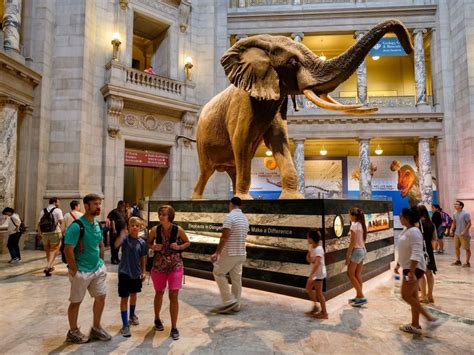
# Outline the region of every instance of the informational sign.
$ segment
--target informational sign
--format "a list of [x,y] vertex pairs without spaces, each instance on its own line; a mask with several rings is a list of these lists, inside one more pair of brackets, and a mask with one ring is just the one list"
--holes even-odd
[[372,56],[407,56],[397,37],[387,37],[382,39],[370,50],[369,55]]
[[130,166],[150,167],[157,168],[169,168],[169,155],[164,153],[150,151],[146,151],[131,149],[125,149],[125,165]]

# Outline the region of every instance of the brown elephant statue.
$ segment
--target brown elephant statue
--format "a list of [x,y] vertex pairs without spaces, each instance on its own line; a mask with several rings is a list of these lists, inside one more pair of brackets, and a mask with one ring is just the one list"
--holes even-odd
[[227,172],[232,180],[234,195],[244,199],[251,199],[249,192],[251,181],[251,162],[259,145],[263,142],[272,151],[281,175],[282,191],[280,199],[305,198],[297,190],[297,175],[289,148],[287,118],[288,95],[294,100],[295,95],[303,94],[317,106],[325,109],[339,111],[346,114],[368,114],[378,110],[357,104],[353,105],[343,105],[330,97],[329,93],[350,77],[363,61],[370,50],[386,33],[392,32],[396,34],[406,52],[411,53],[413,49],[407,29],[399,20],[391,19],[378,24],[364,35],[361,39],[345,52],[335,58],[324,61],[302,44],[283,36],[258,35],[240,40],[224,53],[221,63],[232,85],[217,95],[203,107],[198,123],[196,137],[200,168],[200,175],[193,192],[192,199],[201,199],[208,180],[215,171]]

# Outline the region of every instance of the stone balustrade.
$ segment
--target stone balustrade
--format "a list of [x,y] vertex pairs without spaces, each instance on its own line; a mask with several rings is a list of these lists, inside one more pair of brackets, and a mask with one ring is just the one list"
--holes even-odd
[[[361,0],[232,0],[228,3],[230,8],[246,8],[251,7],[274,6],[289,6],[293,5],[297,6],[312,5],[321,5],[344,4],[350,4],[354,5],[360,2],[365,2]],[[436,4],[435,0],[400,0],[400,3],[407,5],[419,5]]]
[[[375,107],[382,109],[397,109],[397,108],[406,110],[411,108],[416,112],[416,100],[415,96],[373,96],[368,98],[368,106]],[[301,112],[306,114],[310,113],[317,114],[322,112],[327,113],[327,111],[317,107],[305,97],[300,94],[297,98],[298,105]],[[334,99],[343,104],[348,105],[357,103],[356,97],[334,97]],[[292,103],[288,104],[288,114],[295,114]],[[428,96],[428,104],[431,105],[432,97]]]
[[183,95],[183,89],[184,83],[179,81],[174,80],[169,78],[163,77],[153,74],[146,73],[132,68],[123,67],[125,73],[126,83],[130,83],[139,87],[146,87],[179,95]]
[[192,91],[195,85],[191,82],[185,82],[153,74],[151,74],[125,66],[119,62],[111,61],[106,67],[106,83],[114,86],[154,95],[180,100],[192,99]]

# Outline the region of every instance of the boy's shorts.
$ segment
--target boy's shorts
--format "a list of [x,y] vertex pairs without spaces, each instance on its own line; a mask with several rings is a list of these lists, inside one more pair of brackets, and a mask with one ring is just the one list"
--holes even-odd
[[118,291],[119,297],[129,297],[130,294],[138,293],[141,292],[142,288],[142,280],[140,279],[134,279],[130,278],[127,274],[119,273],[118,278]]
[[178,290],[182,288],[182,281],[184,270],[183,268],[168,272],[160,272],[153,268],[151,272],[151,277],[153,282],[155,291],[160,292],[165,289],[168,283],[168,290]]

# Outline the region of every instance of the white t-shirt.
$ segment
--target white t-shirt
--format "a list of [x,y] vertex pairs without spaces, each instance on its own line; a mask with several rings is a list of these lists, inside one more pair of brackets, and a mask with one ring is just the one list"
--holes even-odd
[[313,276],[313,280],[317,280],[315,279],[321,280],[325,278],[326,278],[327,274],[326,269],[324,256],[325,254],[324,250],[322,246],[317,246],[317,247],[313,249],[311,255],[312,265],[313,267],[317,257],[320,257],[320,263],[317,270],[316,271],[315,276]]
[[[59,225],[60,221],[64,220],[63,219],[63,214],[61,209],[55,207],[55,205],[51,204],[53,205],[50,205],[46,208],[49,213],[54,207],[54,209],[52,213],[57,226],[55,232],[57,233],[61,233],[61,229]],[[44,214],[44,209],[42,209],[40,215],[38,222],[40,221]]]
[[249,223],[247,217],[243,214],[241,210],[236,208],[231,211],[224,219],[223,228],[227,228],[230,229],[230,235],[223,249],[223,253],[226,252],[228,256],[239,256],[246,255],[245,241],[247,234],[249,230]]
[[[13,212],[12,216],[8,217],[8,235],[10,235],[18,232],[18,228],[20,227],[21,221],[21,220],[18,214],[14,213]],[[15,225],[16,223],[16,227]]]
[[365,246],[363,235],[363,228],[360,222],[352,222],[351,225],[350,230],[354,232],[355,236],[354,243],[354,248],[364,248]]
[[418,262],[416,268],[426,271],[426,262],[424,257],[423,246],[423,236],[420,230],[416,227],[410,227],[412,228],[404,229],[400,234],[398,250],[399,252],[399,258],[398,262],[402,269],[410,269],[411,260]]
[[68,226],[74,222],[74,218],[70,215],[73,214],[76,219],[79,219],[84,214],[78,211],[74,210],[74,211],[67,212],[64,216],[64,222],[65,228],[66,230]]

